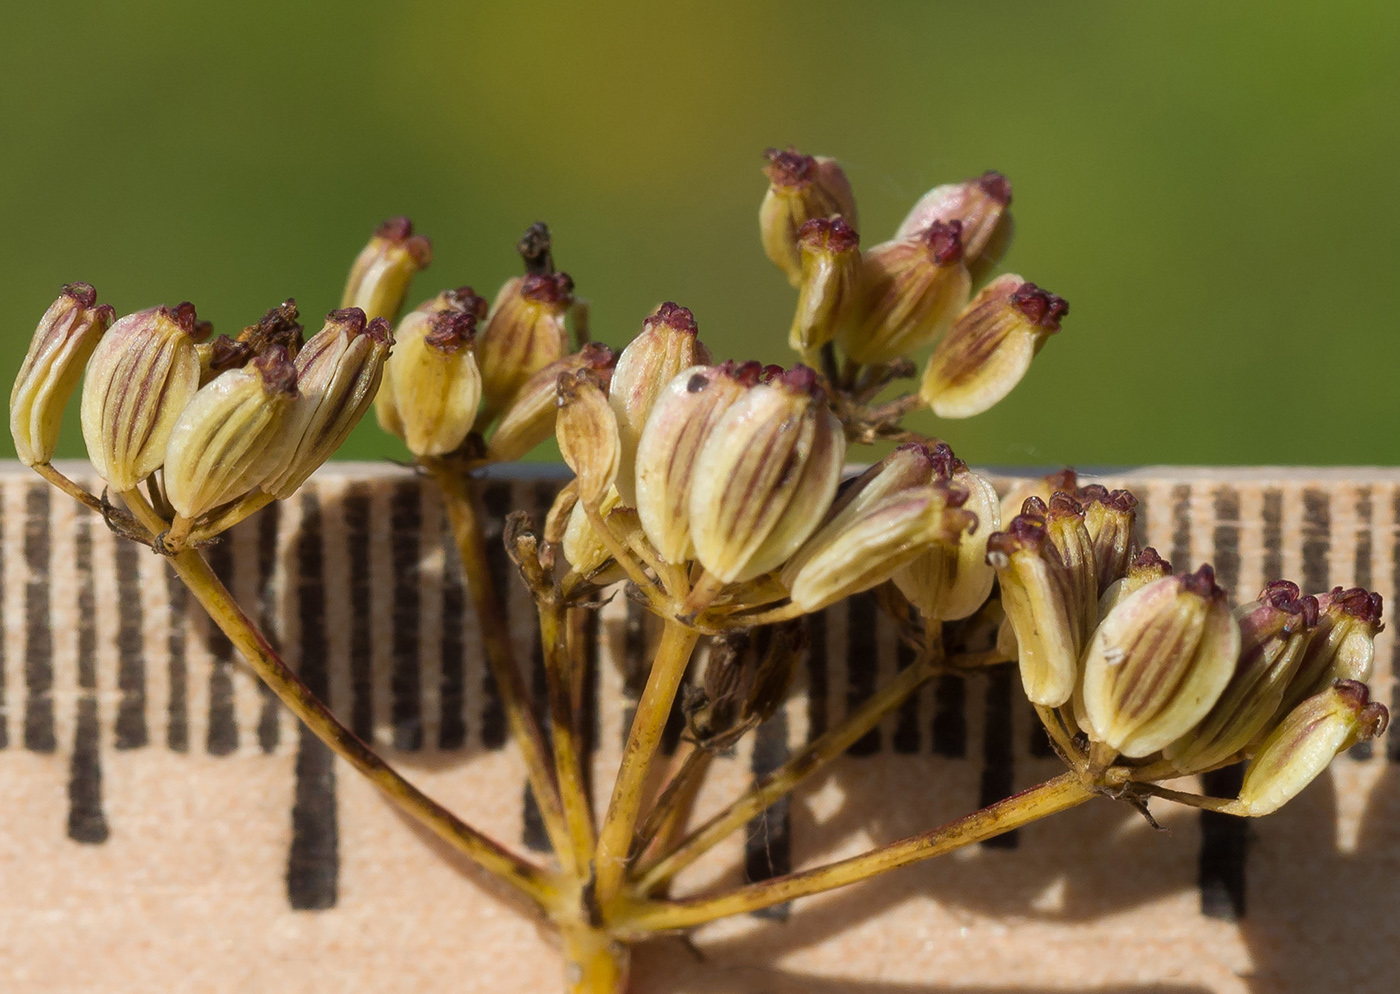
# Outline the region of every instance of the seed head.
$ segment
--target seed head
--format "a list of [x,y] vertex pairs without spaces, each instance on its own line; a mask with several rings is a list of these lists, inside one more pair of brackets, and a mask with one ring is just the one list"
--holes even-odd
[[482,413],[484,425],[507,406],[516,393],[535,372],[563,357],[567,351],[566,315],[573,304],[573,280],[565,273],[527,275],[509,280],[502,287],[492,305],[489,319],[477,342],[477,354],[482,376],[485,407]]
[[1069,310],[1062,298],[1048,294],[1014,274],[1004,274],[987,285],[960,314],[946,337],[939,342],[926,367],[920,390],[920,398],[942,418],[965,418],[984,412],[1004,398],[1019,383],[1050,334],[1059,330],[1059,318]]
[[487,452],[495,462],[515,461],[543,442],[554,433],[558,406],[557,384],[561,374],[587,369],[594,373],[600,384],[606,386],[612,377],[616,358],[610,348],[600,343],[588,343],[579,351],[568,355],[536,372],[521,388],[503,414],[491,436]]
[[442,293],[417,308],[400,323],[376,400],[376,411],[381,425],[403,438],[410,451],[419,456],[438,456],[452,452],[464,442],[477,418],[483,384],[473,347],[473,333],[484,306],[484,301],[468,287]]
[[47,464],[54,455],[65,409],[82,376],[83,369],[101,337],[112,323],[114,312],[110,305],[98,305],[95,288],[85,283],[73,283],[63,287],[60,295],[41,318],[13,386],[10,399],[10,427],[18,458],[28,466]]
[[830,218],[813,218],[802,225],[798,232],[798,242],[801,272],[798,303],[789,333],[789,344],[792,349],[805,355],[832,340],[851,307],[855,304],[860,267],[859,235],[840,215]]
[[179,416],[170,433],[164,461],[164,484],[170,504],[185,518],[194,519],[220,505],[240,497],[262,484],[286,460],[293,443],[285,431],[289,414],[298,397],[296,368],[283,346],[273,346],[245,367],[224,372],[198,391]]
[[609,398],[617,418],[621,448],[617,487],[625,505],[636,506],[636,452],[645,424],[662,391],[682,370],[712,362],[709,351],[698,339],[698,329],[692,313],[686,308],[668,302],[663,304],[644,322],[642,330],[619,356],[609,389]]
[[431,243],[425,236],[414,234],[411,221],[405,217],[394,217],[381,224],[354,262],[341,301],[341,308],[359,307],[368,318],[383,317],[391,321],[396,319],[403,306],[412,278],[430,264],[432,256]]
[[1158,579],[1118,602],[1095,632],[1083,657],[1083,709],[1089,737],[1126,756],[1139,758],[1160,750],[1195,726],[1211,710],[1232,677],[1241,642],[1240,630],[1208,565],[1195,573]]
[[620,446],[617,421],[606,395],[594,374],[585,369],[559,375],[557,387],[558,413],[556,431],[562,457],[576,475],[580,503],[598,506],[612,487],[617,476]]
[[1256,817],[1271,813],[1293,798],[1328,766],[1334,757],[1358,741],[1368,741],[1385,730],[1389,716],[1384,705],[1370,701],[1368,688],[1361,682],[1341,680],[1297,705],[1266,739],[1246,771],[1238,802],[1240,813]]
[[800,286],[802,279],[802,261],[799,246],[799,231],[808,220],[841,215],[852,228],[858,228],[858,219],[853,192],[843,170],[832,158],[806,156],[790,147],[784,151],[772,148],[765,152],[767,163],[763,170],[771,183],[759,211],[760,231],[765,253],[786,275],[794,287]]
[[945,333],[967,301],[972,281],[963,260],[961,222],[936,222],[916,239],[886,242],[869,250],[863,258],[860,279],[860,299],[837,337],[846,353],[859,363],[885,362],[917,351],[935,343]]
[[799,365],[749,389],[723,413],[696,459],[689,501],[690,532],[698,560],[712,576],[725,583],[742,582],[768,572],[785,562],[816,528],[834,496],[845,452],[845,433],[827,405],[814,371]]
[[758,382],[762,367],[756,362],[740,364],[728,362],[718,366],[697,366],[684,370],[669,382],[656,400],[638,443],[635,477],[638,515],[647,538],[665,562],[679,564],[693,558],[689,511],[696,464],[700,451],[729,406]]
[[158,307],[128,315],[116,321],[91,354],[81,395],[81,421],[90,461],[100,476],[117,492],[130,490],[159,468],[165,457],[167,443],[177,418],[199,387],[199,361],[193,336],[200,330],[194,306],[186,301],[174,308]]
[[1013,224],[1009,208],[1013,196],[1010,181],[1001,173],[990,171],[975,179],[935,187],[919,200],[896,231],[895,240],[906,240],[915,238],[935,223],[957,221],[962,225],[965,252],[974,280],[979,281],[1000,259],[1010,244]]
[[380,387],[382,376],[393,342],[390,326],[383,317],[365,323],[363,312],[353,309],[331,312],[322,328],[295,357],[298,395],[286,420],[287,457],[262,486],[272,496],[282,500],[296,491],[315,470],[339,448],[370,407]]

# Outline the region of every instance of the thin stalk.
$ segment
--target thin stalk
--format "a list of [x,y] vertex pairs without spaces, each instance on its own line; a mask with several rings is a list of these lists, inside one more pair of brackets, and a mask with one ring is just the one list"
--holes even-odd
[[32,466],[33,470],[46,480],[59,489],[92,510],[100,514],[104,513],[105,509],[101,499],[94,495],[59,471],[51,463],[40,463]]
[[[513,887],[542,910],[550,913],[561,901],[561,885],[557,877],[519,857],[494,840],[464,822],[405,779],[331,713],[327,706],[290,670],[239,606],[197,550],[186,549],[170,558],[173,567],[216,624],[244,656],[257,675],[307,727],[336,754],[348,762],[399,807],[484,870]],[[134,513],[153,531],[163,531],[165,523],[137,490],[122,495]]]
[[187,544],[198,544],[213,538],[237,524],[274,501],[273,496],[261,490],[257,490],[245,496],[216,515],[191,530],[187,540]]
[[1083,803],[1096,795],[1075,773],[1068,773],[935,829],[844,860],[738,888],[722,894],[678,900],[641,902],[621,910],[613,920],[618,934],[633,937],[694,927],[717,919],[758,910],[806,896],[846,886],[907,865],[926,860],[987,839]]
[[792,790],[803,780],[841,755],[938,671],[937,656],[926,654],[920,660],[904,669],[887,685],[835,726],[809,744],[782,766],[757,783],[728,807],[691,833],[673,850],[644,869],[634,886],[634,892],[641,895],[651,894],[682,870]]
[[538,609],[548,691],[554,766],[559,785],[564,817],[573,849],[574,863],[581,875],[586,875],[595,842],[591,807],[585,784],[573,696],[572,660],[565,637],[564,625],[566,608],[559,603],[539,603]]
[[692,744],[673,776],[669,779],[638,831],[634,851],[640,856],[649,847],[669,844],[667,839],[684,820],[713,757],[713,751]]
[[496,592],[490,570],[473,480],[440,459],[423,459],[423,464],[433,477],[442,494],[481,631],[487,663],[494,680],[511,732],[521,751],[531,788],[538,804],[543,825],[562,867],[573,868],[573,851],[557,784],[548,762],[539,723],[528,703],[529,695],[519,668],[515,663],[506,618]]
[[698,637],[694,631],[674,620],[667,620],[647,682],[637,706],[607,814],[602,826],[594,860],[599,904],[605,907],[619,891],[623,880],[642,801],[642,795],[656,750]]
[[1239,816],[1248,816],[1238,799],[1220,798],[1177,791],[1151,783],[1140,785],[1142,789],[1158,797],[1200,809]]

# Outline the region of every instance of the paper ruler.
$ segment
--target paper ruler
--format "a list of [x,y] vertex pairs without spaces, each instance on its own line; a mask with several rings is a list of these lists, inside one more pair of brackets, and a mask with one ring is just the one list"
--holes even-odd
[[[13,463],[0,470],[3,660],[0,714],[0,988],[7,992],[295,991],[546,992],[561,989],[559,960],[545,935],[463,863],[391,808],[313,738],[256,682],[157,556],[112,536],[100,521]],[[1399,752],[1387,738],[1353,752],[1279,815],[1251,823],[1158,804],[1159,833],[1124,806],[1101,801],[973,849],[845,891],[703,928],[693,951],[671,939],[638,950],[635,965],[638,991],[1029,994],[1036,991],[1189,992],[1302,991],[1394,992],[1400,972]],[[436,493],[406,470],[346,462],[326,467],[293,499],[267,509],[209,552],[214,566],[309,684],[422,787],[497,837],[537,851],[544,841],[481,654],[478,633]],[[1059,772],[1008,666],[978,676],[935,680],[827,772],[697,864],[685,881],[695,887],[785,872],[922,830]],[[1155,468],[1105,477],[1140,495],[1143,538],[1183,569],[1211,560],[1223,584],[1250,597],[1269,579],[1288,575],[1313,592],[1337,584],[1372,586],[1393,606],[1400,572],[1400,470]],[[819,615],[793,698],[760,732],[714,766],[698,812],[714,811],[910,662],[871,597],[857,597]],[[595,783],[610,784],[654,627],[636,606],[616,597],[598,616],[590,722]],[[526,471],[489,480],[484,498],[495,521],[512,508],[542,515],[560,479]],[[543,688],[532,606],[501,551],[494,562],[517,650]],[[1394,638],[1379,637],[1375,693],[1391,702]]]

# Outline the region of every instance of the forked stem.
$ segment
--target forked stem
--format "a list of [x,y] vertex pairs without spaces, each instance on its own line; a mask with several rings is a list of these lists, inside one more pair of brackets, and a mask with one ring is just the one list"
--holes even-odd
[[[257,675],[307,727],[337,755],[346,760],[400,808],[489,873],[508,884],[546,913],[556,909],[563,894],[559,878],[519,857],[494,840],[464,822],[405,779],[333,715],[327,706],[290,670],[246,615],[199,553],[188,548],[169,558],[173,567],[216,624],[244,656]],[[137,490],[122,494],[129,507],[147,528],[158,534],[166,524]]]
[[600,832],[595,858],[596,890],[600,906],[605,908],[619,892],[625,872],[649,771],[678,690],[698,638],[698,633],[678,622],[668,618],[646,684],[637,706],[607,814]]
[[754,911],[802,897],[842,887],[979,842],[1084,803],[1096,794],[1072,771],[940,827],[837,862],[734,889],[726,893],[678,900],[642,901],[620,910],[613,920],[620,935],[639,938],[647,934],[691,928],[721,918]]
[[511,732],[521,751],[531,789],[538,804],[543,825],[561,865],[568,870],[575,870],[571,841],[556,781],[546,757],[543,736],[532,709],[528,705],[529,696],[520,669],[515,663],[505,615],[498,599],[489,565],[473,479],[441,459],[426,458],[421,461],[440,488],[481,631],[487,664],[494,680]]
[[595,843],[592,811],[585,782],[577,723],[577,711],[574,705],[572,662],[564,630],[566,607],[556,602],[538,602],[537,606],[548,690],[553,758],[565,818],[572,846],[574,862],[581,876],[586,876]]

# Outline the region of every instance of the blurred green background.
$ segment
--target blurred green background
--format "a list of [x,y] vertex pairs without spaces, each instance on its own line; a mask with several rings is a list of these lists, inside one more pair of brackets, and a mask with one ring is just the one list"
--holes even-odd
[[[1211,3],[648,3],[246,2],[212,5],[144,2],[6,4],[0,54],[7,78],[0,91],[3,373],[12,378],[36,320],[64,281],[89,280],[120,311],[191,298],[219,330],[233,332],[285,297],[296,296],[309,323],[337,303],[347,265],[380,219],[405,212],[435,241],[436,258],[413,297],[466,281],[488,296],[518,266],[511,246],[529,222],[545,218],[555,231],[557,260],[591,301],[595,337],[620,346],[662,299],[691,306],[715,354],[786,362],[785,335],[795,295],[761,253],[756,231],[763,147],[788,144],[841,159],[857,189],[865,245],[883,240],[926,187],[998,167],[1013,179],[1018,236],[1005,265],[1069,298],[1073,313],[1009,401],[968,422],[918,422],[979,464],[1390,463],[1400,460],[1396,270],[1400,267],[1400,194],[1394,181],[1400,133],[1400,6],[1381,0],[1345,4]],[[404,452],[369,422],[342,453],[365,459]],[[82,453],[70,430],[62,454]]]

